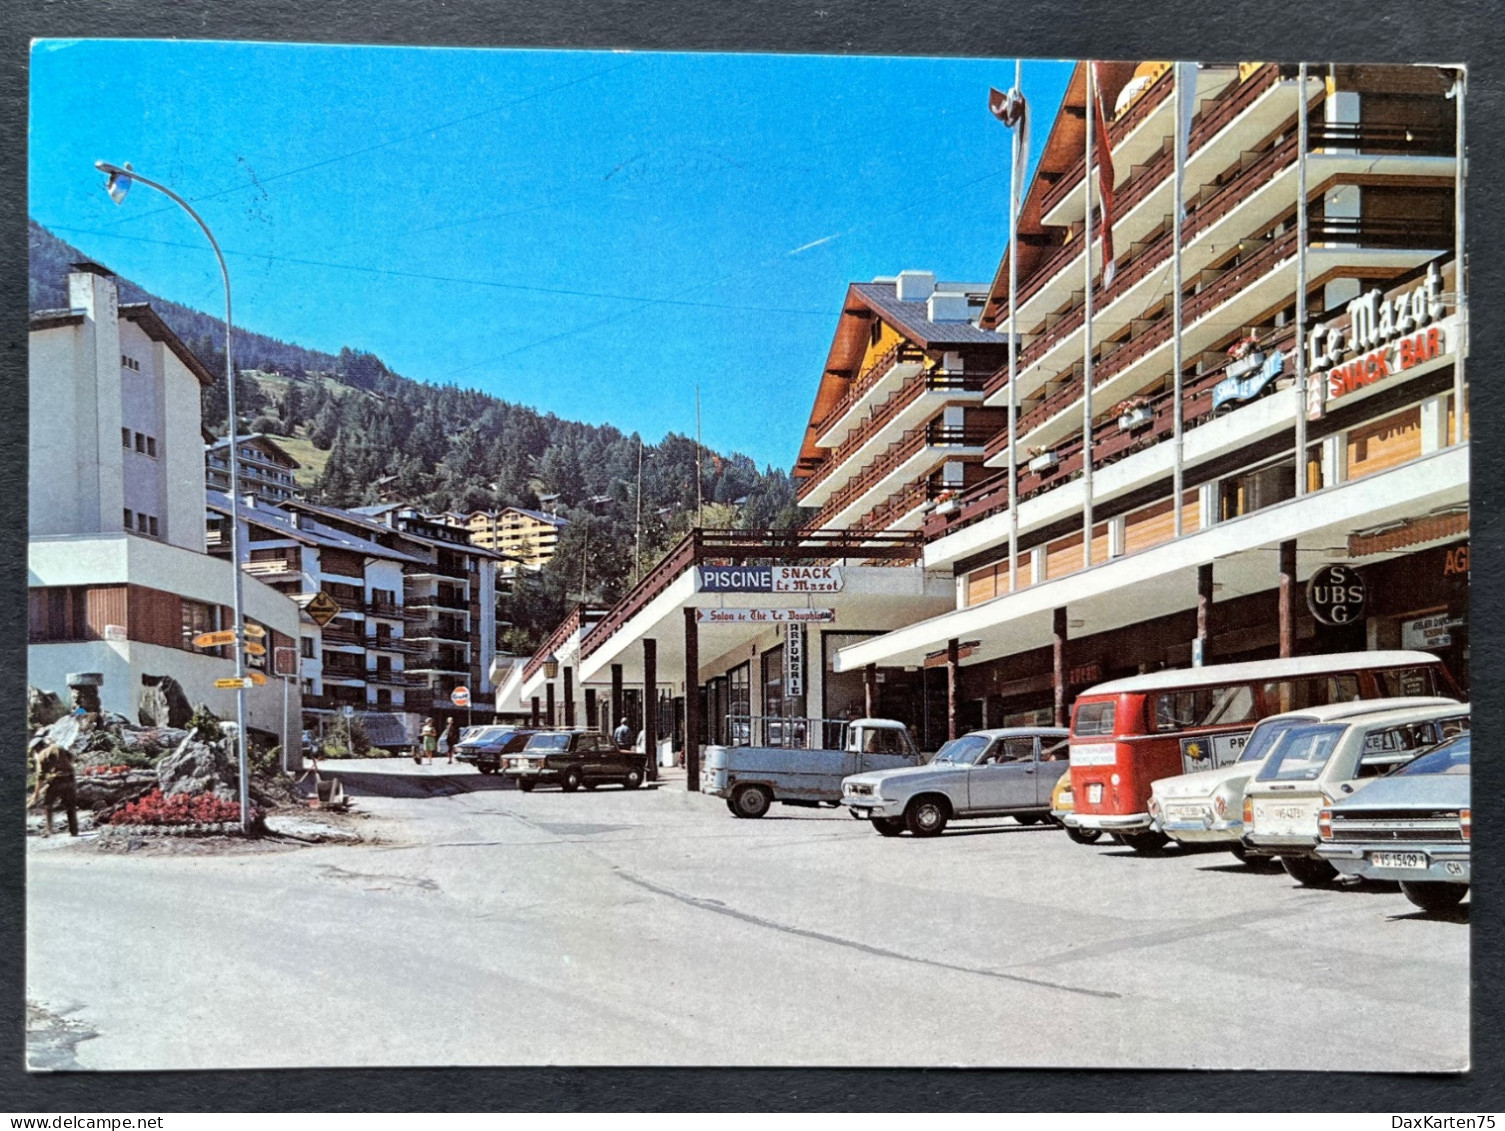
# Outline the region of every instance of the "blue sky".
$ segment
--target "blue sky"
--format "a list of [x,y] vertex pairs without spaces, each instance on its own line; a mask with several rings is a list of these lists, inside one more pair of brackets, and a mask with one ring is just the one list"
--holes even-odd
[[[192,222],[166,200],[138,187],[119,208],[106,197],[94,160],[126,161],[193,201],[227,252],[238,325],[320,350],[372,350],[397,372],[419,380],[474,387],[572,419],[611,423],[655,440],[668,431],[693,432],[696,383],[700,384],[705,442],[787,469],[793,462],[848,283],[915,267],[961,282],[990,280],[1006,243],[1009,134],[987,111],[987,87],[1012,83],[1013,60],[605,53],[136,41],[39,41],[32,50],[29,213],[64,239],[157,294],[212,313],[223,307],[218,269]],[[1041,148],[1070,71],[1067,64],[1026,61],[1023,86],[1034,108],[1033,149]]]

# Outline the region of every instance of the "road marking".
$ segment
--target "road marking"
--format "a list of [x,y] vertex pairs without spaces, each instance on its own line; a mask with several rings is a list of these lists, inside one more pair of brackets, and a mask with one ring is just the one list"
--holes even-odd
[[762,927],[883,957],[964,973],[972,974],[1097,998],[1116,999],[1123,997],[1120,993],[1079,987],[1006,973],[995,970],[943,962],[907,954],[808,929],[783,924],[725,906],[719,901],[693,896],[660,886],[633,874],[615,865],[613,870],[627,882],[701,910],[724,915]]

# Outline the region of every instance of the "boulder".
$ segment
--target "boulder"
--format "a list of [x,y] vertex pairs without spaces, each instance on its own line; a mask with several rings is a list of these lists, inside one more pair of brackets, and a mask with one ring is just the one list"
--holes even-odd
[[179,729],[187,727],[193,715],[193,709],[181,685],[171,676],[142,674],[141,681],[143,687],[138,698],[138,714],[141,725],[149,727],[168,727]]
[[27,711],[28,729],[32,731],[52,725],[66,714],[66,708],[57,694],[34,687],[28,687],[28,707]]
[[62,747],[76,757],[84,752],[99,726],[99,717],[88,715],[66,715],[36,734],[29,745],[33,750],[49,743]]
[[174,750],[159,761],[156,768],[158,786],[165,796],[180,793],[208,793],[229,801],[238,801],[238,776],[231,743],[227,741],[205,741],[189,736]]

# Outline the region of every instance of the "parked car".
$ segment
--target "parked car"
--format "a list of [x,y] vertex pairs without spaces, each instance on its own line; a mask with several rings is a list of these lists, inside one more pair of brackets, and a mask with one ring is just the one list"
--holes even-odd
[[801,746],[707,746],[701,772],[701,792],[723,798],[735,817],[752,819],[762,817],[774,802],[797,806],[835,806],[843,800],[842,783],[849,776],[871,770],[884,770],[921,764],[925,761],[904,724],[891,720],[860,718],[849,722],[789,720],[775,736],[795,742],[814,741],[834,730],[840,734],[839,748],[806,749]]
[[645,779],[647,771],[643,752],[618,749],[611,739],[593,731],[575,730],[533,733],[520,751],[502,755],[502,773],[516,781],[519,789],[529,791],[539,784],[558,783],[565,792],[572,792],[583,786],[589,790],[605,782],[618,782],[626,789],[637,789]]
[[1050,817],[1051,793],[1058,779],[1068,771],[1068,731],[1063,728],[1009,728],[971,732],[946,743],[929,764],[853,775],[843,780],[841,801],[855,814],[869,819],[880,835],[895,836],[907,828],[915,836],[937,836],[952,819],[1012,816],[1022,824],[1033,824]]
[[1243,797],[1248,784],[1263,766],[1267,757],[1292,730],[1311,723],[1329,722],[1394,708],[1456,705],[1456,700],[1439,697],[1398,698],[1359,700],[1314,706],[1269,717],[1256,724],[1236,762],[1224,766],[1157,780],[1152,785],[1150,812],[1156,828],[1177,842],[1197,844],[1222,843],[1243,859]]
[[1367,787],[1362,794],[1336,802],[1319,814],[1319,856],[1342,873],[1370,879],[1398,881],[1405,896],[1415,905],[1430,912],[1444,909],[1460,902],[1470,885],[1471,796],[1470,735],[1464,734],[1429,751]]
[[474,764],[477,770],[483,774],[495,774],[500,770],[502,755],[521,751],[536,731],[505,726],[491,726],[471,729],[458,740],[454,753],[457,761]]
[[1469,729],[1468,705],[1451,705],[1402,708],[1322,723],[1311,723],[1292,729],[1269,755],[1244,795],[1244,845],[1253,853],[1278,856],[1287,873],[1304,885],[1325,884],[1337,874],[1333,865],[1318,855],[1320,810],[1359,791],[1384,774],[1444,741]]

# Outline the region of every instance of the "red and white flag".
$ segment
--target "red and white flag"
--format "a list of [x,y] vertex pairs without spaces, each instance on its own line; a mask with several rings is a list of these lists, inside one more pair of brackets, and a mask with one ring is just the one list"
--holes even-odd
[[[1001,122],[1011,129],[1019,129],[1019,143],[1016,153],[1013,184],[1023,186],[1029,151],[1029,118],[1028,105],[1018,85],[1003,93],[995,88],[990,88],[989,99],[989,111]],[[1017,213],[1018,203],[1015,199],[1010,205]]]
[[1100,197],[1099,210],[1099,233],[1102,243],[1101,285],[1104,291],[1111,288],[1116,274],[1112,236],[1115,177],[1110,140],[1103,105],[1103,93],[1098,63],[1094,61],[1089,64],[1092,70],[1094,94],[1089,112],[1094,114],[1095,149],[1094,158],[1097,165]]

